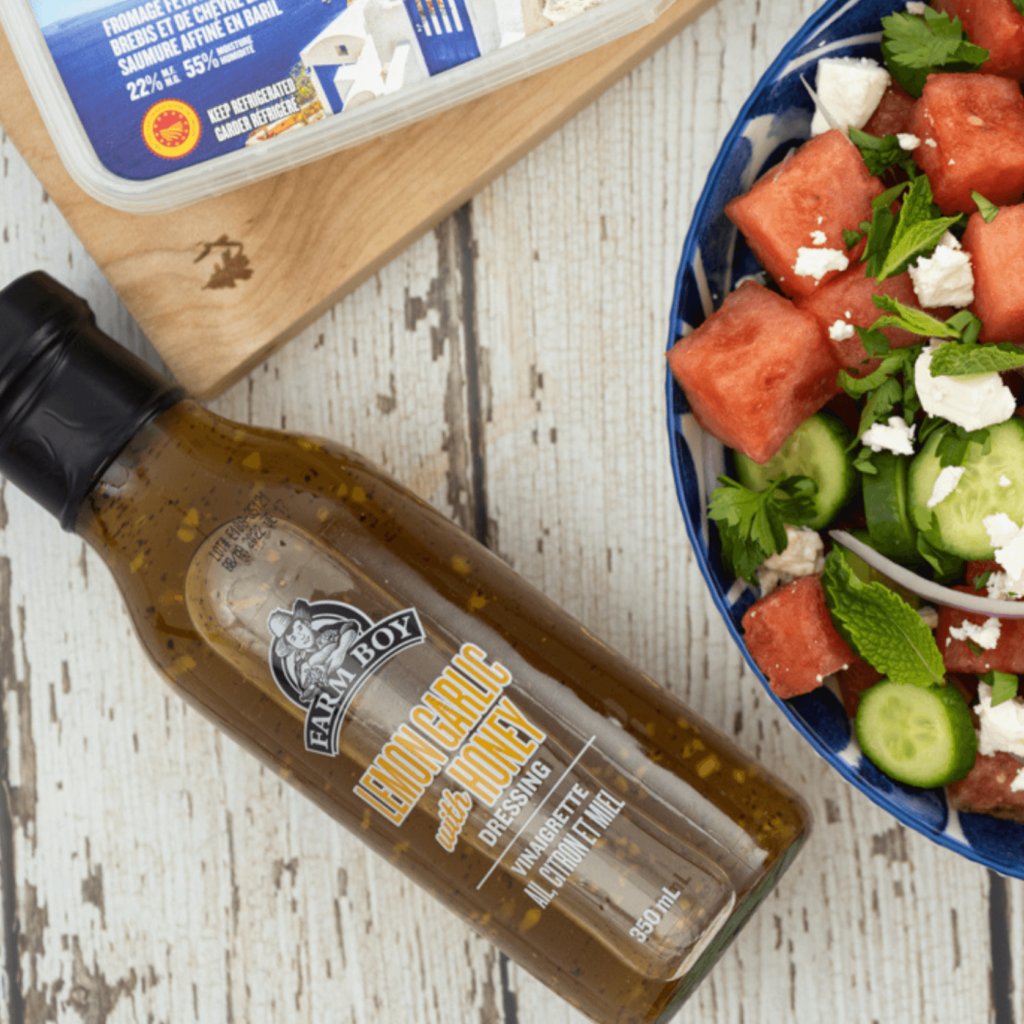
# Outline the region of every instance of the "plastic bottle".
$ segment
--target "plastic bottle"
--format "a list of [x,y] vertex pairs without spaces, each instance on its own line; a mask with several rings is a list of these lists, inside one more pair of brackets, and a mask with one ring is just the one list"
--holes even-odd
[[144,647],[178,692],[276,771],[459,913],[513,958],[597,1021],[622,1024],[666,1019],[679,1006],[789,862],[807,835],[808,815],[799,799],[432,508],[356,455],[322,440],[232,423],[203,409],[98,330],[86,303],[43,274],[31,274],[0,291],[0,470],[98,551],[120,586]]

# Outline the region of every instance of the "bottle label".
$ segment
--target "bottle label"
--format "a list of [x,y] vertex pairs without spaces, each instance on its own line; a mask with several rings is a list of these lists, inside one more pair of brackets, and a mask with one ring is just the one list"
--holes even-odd
[[277,608],[269,614],[267,625],[274,640],[270,648],[270,670],[279,688],[291,701],[305,710],[304,742],[308,751],[331,756],[337,756],[340,729],[351,702],[362,686],[388,661],[403,650],[425,642],[425,635],[417,612],[414,608],[398,611],[375,623],[360,609],[342,602],[297,599],[290,608]]

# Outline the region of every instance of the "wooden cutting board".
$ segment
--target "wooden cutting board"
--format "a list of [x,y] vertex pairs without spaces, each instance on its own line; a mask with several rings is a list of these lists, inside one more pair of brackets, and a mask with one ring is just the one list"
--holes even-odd
[[625,38],[470,103],[394,133],[217,198],[169,214],[143,215],[118,212],[90,198],[71,180],[58,157],[2,31],[0,35],[0,122],[173,373],[195,396],[210,397],[225,388],[375,272],[413,240],[453,211],[704,11],[715,0],[678,0],[652,25]]

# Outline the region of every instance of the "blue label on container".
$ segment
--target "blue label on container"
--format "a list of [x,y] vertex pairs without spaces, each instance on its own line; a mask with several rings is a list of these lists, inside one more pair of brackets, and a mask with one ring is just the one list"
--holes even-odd
[[73,104],[100,161],[110,171],[126,179],[148,180],[247,146],[260,145],[329,116],[337,115],[476,57],[522,35],[521,0],[361,0],[188,0],[123,0],[113,4],[87,0],[32,0],[32,8]]

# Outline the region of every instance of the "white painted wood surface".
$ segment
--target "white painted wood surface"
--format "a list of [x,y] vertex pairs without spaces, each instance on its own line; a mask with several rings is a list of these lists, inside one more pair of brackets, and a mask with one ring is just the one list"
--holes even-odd
[[[999,879],[906,830],[846,785],[808,750],[760,692],[707,601],[676,507],[663,422],[663,352],[672,285],[688,217],[719,143],[758,75],[815,5],[807,0],[721,0],[720,4],[478,197],[212,406],[229,417],[330,435],[366,453],[490,544],[508,562],[806,794],[818,823],[805,852],[678,1016],[680,1024],[924,1024],[1024,1024],[1024,883]],[[330,1024],[577,1024],[579,1016],[181,704],[145,661],[102,563],[10,486],[0,485],[0,658],[4,779],[11,809],[3,850],[2,1022]],[[113,294],[7,140],[0,138],[0,281],[42,267],[90,298],[104,329],[138,347],[144,344]]]

